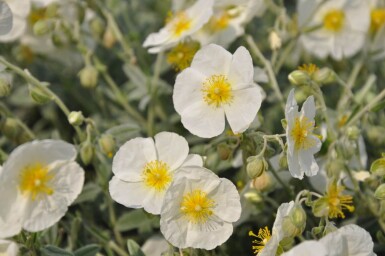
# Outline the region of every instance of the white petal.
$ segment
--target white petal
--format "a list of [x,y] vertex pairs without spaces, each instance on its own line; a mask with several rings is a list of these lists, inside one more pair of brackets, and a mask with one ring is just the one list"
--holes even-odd
[[276,255],[276,252],[280,241],[278,241],[278,237],[277,236],[273,234],[269,240],[267,242],[262,250],[258,255],[259,256],[269,256]]
[[142,179],[141,175],[144,167],[148,162],[152,161],[157,159],[155,147],[154,142],[152,138],[136,138],[128,141],[120,147],[113,159],[112,166],[112,170],[115,175],[121,179],[127,181],[141,181]]
[[315,114],[316,109],[315,108],[314,98],[315,97],[311,96],[307,98],[303,105],[301,110],[301,114],[302,114],[309,120],[314,120]]
[[306,150],[302,150],[302,151],[298,153],[299,164],[300,166],[302,171],[308,176],[313,176],[317,174],[319,169],[318,165],[312,153]]
[[24,18],[28,16],[30,12],[31,6],[31,0],[6,0],[7,3],[12,11],[13,14]]
[[17,245],[15,242],[4,240],[0,240],[0,255],[9,256],[17,256],[19,250]]
[[163,161],[169,165],[170,170],[174,170],[181,166],[185,160],[187,156],[189,151],[189,147],[187,142],[185,138],[175,133],[167,132],[162,132],[155,135],[155,145],[157,152],[158,160]]
[[23,228],[28,231],[35,232],[43,230],[53,225],[61,219],[65,214],[69,205],[74,201],[81,192],[84,182],[84,171],[77,163],[73,162],[62,166],[59,166],[55,169],[50,171],[49,173],[55,175],[50,186],[55,191],[52,195],[33,201],[30,200],[24,219]]
[[195,55],[192,62],[191,67],[196,70],[208,77],[212,75],[227,75],[231,64],[232,56],[229,52],[222,47],[214,44],[210,44],[201,48]]
[[221,182],[217,188],[213,191],[208,194],[216,203],[216,207],[214,209],[215,214],[221,219],[228,222],[236,222],[239,218],[241,214],[241,210],[240,197],[238,192],[234,184],[227,179],[221,178]]
[[281,255],[284,256],[310,256],[308,255],[317,256],[330,256],[327,252],[326,247],[322,243],[315,241],[305,241],[294,247],[289,251]]
[[253,85],[254,69],[251,56],[249,52],[245,47],[242,46],[237,49],[233,55],[231,62],[229,71],[228,78],[233,90],[237,90],[249,87]]
[[291,174],[294,178],[303,179],[304,173],[301,168],[299,163],[299,159],[298,152],[296,151],[292,153],[290,153],[290,151],[287,152],[288,168]]
[[346,253],[347,251],[347,245],[346,241],[343,237],[339,232],[335,231],[330,233],[318,241],[325,247],[325,248],[328,253],[327,255],[330,256],[351,255]]
[[13,21],[12,14],[10,7],[4,2],[0,2],[0,35],[3,35],[7,33],[12,29],[12,25]]
[[190,166],[197,166],[202,167],[203,165],[203,161],[202,156],[201,156],[197,154],[189,154],[186,159],[181,166],[181,167]]
[[374,245],[372,239],[372,238],[368,232],[364,229],[356,225],[352,224],[340,228],[336,231],[339,233],[346,239],[348,252],[346,253],[350,256],[368,256],[373,255],[373,249]]
[[282,226],[284,217],[288,216],[288,215],[294,206],[294,202],[292,201],[288,203],[284,203],[280,205],[277,211],[276,219],[275,219],[272,230],[273,235],[277,237],[278,242],[279,242],[284,238],[283,233],[283,228]]
[[157,192],[157,195],[154,190],[146,187],[143,182],[128,182],[121,180],[115,176],[111,180],[109,184],[109,188],[110,194],[113,200],[127,207],[132,208],[143,208],[148,212],[154,214],[159,214],[163,202],[164,192]]
[[[289,94],[287,100],[287,102],[285,108],[285,113],[287,113],[293,109],[296,109],[298,113],[298,106],[294,96],[294,89],[292,89]],[[287,117],[286,118],[287,120]]]
[[249,127],[251,123],[254,119],[257,113],[261,106],[262,98],[260,91],[257,87],[252,87],[240,90],[233,91],[233,98],[232,102],[228,105],[227,104],[223,106],[226,116],[231,128],[234,133],[241,133],[245,131]]

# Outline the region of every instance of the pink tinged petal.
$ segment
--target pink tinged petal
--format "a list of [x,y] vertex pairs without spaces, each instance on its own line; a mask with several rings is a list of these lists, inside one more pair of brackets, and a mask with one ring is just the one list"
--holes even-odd
[[316,108],[315,107],[314,98],[315,97],[311,96],[307,98],[302,107],[301,111],[301,115],[304,115],[309,121],[314,120]]
[[317,241],[305,241],[294,247],[289,251],[281,255],[284,256],[310,256],[308,255],[317,256],[332,256],[327,253],[327,248],[330,247],[329,245],[325,246],[321,243]]
[[212,75],[226,75],[228,74],[232,59],[232,55],[227,50],[220,46],[215,44],[211,44],[201,48],[195,55],[192,62],[191,67],[204,75],[204,76],[209,77]]
[[202,167],[203,165],[203,160],[202,156],[195,154],[189,154],[181,166],[181,167],[192,166],[197,166]]
[[122,180],[128,181],[137,182],[142,180],[142,174],[144,166],[149,162],[157,159],[155,147],[154,142],[152,138],[136,138],[128,141],[120,147],[113,159],[112,166],[112,170],[114,174]]
[[257,87],[253,87],[241,90],[233,91],[233,99],[231,103],[223,106],[226,116],[231,128],[234,133],[241,133],[245,131],[250,125],[254,119],[257,113],[261,106],[262,98],[260,91]]
[[254,69],[251,56],[249,52],[245,47],[241,46],[234,53],[231,61],[230,68],[228,75],[229,82],[231,83],[233,90],[237,90],[247,88],[253,85]]
[[161,132],[154,136],[155,141],[155,145],[157,152],[158,160],[162,161],[168,164],[170,168],[170,170],[174,170],[181,166],[184,161],[188,155],[189,147],[187,142],[185,138],[175,133],[167,132]]
[[214,214],[224,221],[229,222],[236,222],[240,218],[241,212],[241,208],[240,197],[238,192],[234,184],[227,179],[221,178],[221,182],[217,188],[209,193],[208,196],[212,198],[216,202],[216,206],[214,209]]
[[299,162],[299,158],[297,150],[292,153],[289,151],[287,152],[288,168],[291,174],[294,178],[303,179],[304,173],[300,166]]

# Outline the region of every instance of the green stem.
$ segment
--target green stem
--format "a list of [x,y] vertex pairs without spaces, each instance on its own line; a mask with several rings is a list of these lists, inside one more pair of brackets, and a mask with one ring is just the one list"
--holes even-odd
[[363,65],[363,62],[361,61],[357,61],[359,62],[356,62],[350,75],[346,84],[345,90],[344,90],[343,94],[342,94],[337,107],[337,110],[342,110],[340,109],[347,105],[346,104],[349,99],[350,96],[349,91],[351,94],[351,90],[354,86],[356,80],[361,69]]
[[[273,175],[276,179],[287,192],[290,196],[292,198],[294,198],[294,194],[292,190],[290,189],[288,185],[283,182],[283,181],[279,176],[274,168],[270,168]],[[270,160],[268,160],[270,166],[272,166]]]
[[129,256],[129,254],[123,250],[117,245],[116,244],[116,243],[112,241],[111,240],[108,244],[109,247],[115,252],[119,255],[122,256]]
[[265,58],[253,39],[250,35],[246,35],[246,40],[252,51],[263,64],[266,68],[270,83],[281,104],[282,108],[285,109],[284,99],[275,76],[271,63]]

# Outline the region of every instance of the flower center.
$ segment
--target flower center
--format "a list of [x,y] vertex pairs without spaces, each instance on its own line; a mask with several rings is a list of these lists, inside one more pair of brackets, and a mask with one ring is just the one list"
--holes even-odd
[[249,231],[249,234],[247,235],[255,237],[258,239],[252,241],[252,243],[256,244],[257,245],[253,245],[252,248],[253,249],[255,254],[257,255],[258,253],[262,251],[266,244],[270,239],[271,238],[271,234],[267,226],[264,228],[260,228],[257,236],[253,231]]
[[324,197],[327,199],[328,205],[328,214],[330,218],[339,218],[337,217],[345,218],[345,214],[343,212],[344,208],[350,212],[354,212],[353,200],[352,196],[348,195],[344,195],[340,193],[344,190],[344,186],[338,186],[335,184],[331,184],[328,189],[328,194]]
[[55,191],[47,184],[54,178],[53,174],[50,174],[47,166],[45,166],[40,163],[36,163],[27,166],[21,171],[20,178],[19,187],[22,193],[31,196],[32,200],[39,199],[40,196],[48,195],[52,195]]
[[345,20],[345,15],[343,11],[341,10],[332,10],[328,12],[327,12],[323,20],[323,25],[325,29],[330,31],[333,32],[340,32],[343,27]]
[[371,19],[370,32],[374,34],[375,33],[379,31],[381,27],[385,24],[385,8],[379,8],[371,11]]
[[305,72],[310,76],[312,75],[320,69],[314,64],[310,63],[311,64],[303,64],[303,65],[298,67],[298,69]]
[[315,141],[311,138],[308,136],[311,135],[314,128],[314,123],[310,121],[305,117],[296,117],[295,120],[294,126],[291,131],[290,135],[293,140],[294,140],[295,148],[297,150],[303,149],[307,149],[315,145]]
[[228,81],[226,76],[224,75],[212,75],[203,82],[203,89],[202,87],[203,97],[204,101],[209,105],[215,105],[213,106],[218,107],[224,104],[230,104],[233,98],[231,85]]
[[171,31],[173,35],[173,36],[177,37],[181,36],[181,34],[191,28],[192,22],[191,18],[184,12],[180,12],[174,15],[171,14],[166,20],[166,23],[170,23],[171,25]]
[[155,161],[151,161],[146,164],[143,170],[143,174],[144,180],[145,185],[158,191],[164,191],[171,181],[172,179],[171,173],[170,175],[169,170],[169,165],[162,161],[154,160]]
[[226,29],[228,26],[231,18],[229,14],[227,12],[223,12],[222,14],[218,16],[214,16],[210,19],[209,23],[209,27],[211,31],[216,32]]
[[180,71],[185,69],[185,68],[189,67],[195,54],[199,49],[201,45],[197,42],[193,41],[188,41],[190,42],[182,42],[180,43],[169,52],[167,56],[167,61],[173,66],[176,71]]
[[181,204],[180,209],[182,214],[187,218],[189,222],[196,224],[204,224],[213,213],[212,209],[214,206],[214,200],[210,199],[205,192],[198,189],[184,195]]

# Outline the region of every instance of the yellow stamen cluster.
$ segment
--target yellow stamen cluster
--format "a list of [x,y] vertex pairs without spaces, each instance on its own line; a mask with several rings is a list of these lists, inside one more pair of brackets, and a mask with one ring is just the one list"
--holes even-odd
[[183,215],[187,218],[189,222],[196,224],[202,224],[206,223],[209,217],[213,215],[213,208],[215,205],[215,201],[208,197],[206,193],[198,189],[184,195],[180,206],[180,210]]
[[172,176],[169,172],[169,168],[168,164],[162,161],[157,160],[153,160],[155,161],[148,162],[145,166],[143,170],[143,176],[144,184],[149,187],[158,191],[164,191],[172,180]]
[[371,19],[370,32],[373,34],[377,33],[384,25],[385,23],[385,8],[380,8],[376,9],[373,9],[371,12]]
[[345,214],[344,214],[343,210],[349,210],[347,211],[352,212],[354,211],[353,200],[352,196],[348,195],[344,195],[340,193],[343,192],[345,188],[342,186],[338,186],[334,183],[330,184],[332,185],[329,185],[328,191],[325,197],[328,203],[328,214],[329,218],[339,218],[337,217],[345,218]]
[[195,54],[199,49],[201,45],[197,42],[193,41],[188,41],[186,42],[182,42],[180,43],[171,50],[167,55],[167,61],[173,66],[176,71],[181,71],[190,66],[190,65]]
[[229,14],[227,12],[223,12],[221,15],[217,16],[213,16],[210,20],[208,24],[211,31],[216,32],[226,29],[228,26],[231,18]]
[[344,25],[345,21],[345,15],[343,11],[335,9],[336,10],[332,10],[326,13],[323,19],[323,27],[327,30],[335,33],[341,31]]
[[296,150],[307,149],[314,146],[316,142],[313,138],[309,137],[314,134],[312,132],[314,128],[314,123],[313,121],[309,121],[305,116],[300,116],[302,117],[296,117],[294,122],[294,126],[290,132],[290,135],[294,142]]
[[298,71],[299,70],[306,72],[310,77],[312,75],[320,69],[314,64],[310,63],[311,64],[303,64],[303,65],[298,67]]
[[255,255],[257,255],[262,251],[266,244],[270,239],[271,238],[271,234],[267,226],[264,228],[260,228],[257,236],[253,231],[249,231],[249,236],[256,237],[257,239],[252,241],[253,244],[257,244],[256,245],[252,245],[252,249],[254,250]]
[[204,81],[202,90],[203,94],[203,98],[205,102],[209,105],[214,105],[212,106],[218,107],[222,105],[223,104],[230,104],[233,98],[232,90],[231,85],[225,75],[212,75]]
[[49,186],[49,182],[54,178],[53,174],[49,173],[48,167],[43,165],[40,163],[36,163],[27,166],[21,171],[20,176],[19,188],[22,193],[26,195],[31,197],[32,201],[38,199],[42,196],[47,195],[52,195],[55,191]]
[[179,12],[174,15],[170,13],[169,14],[166,20],[166,24],[170,24],[170,28],[172,33],[174,37],[178,37],[182,35],[181,34],[191,28],[192,22],[191,18],[184,12]]

